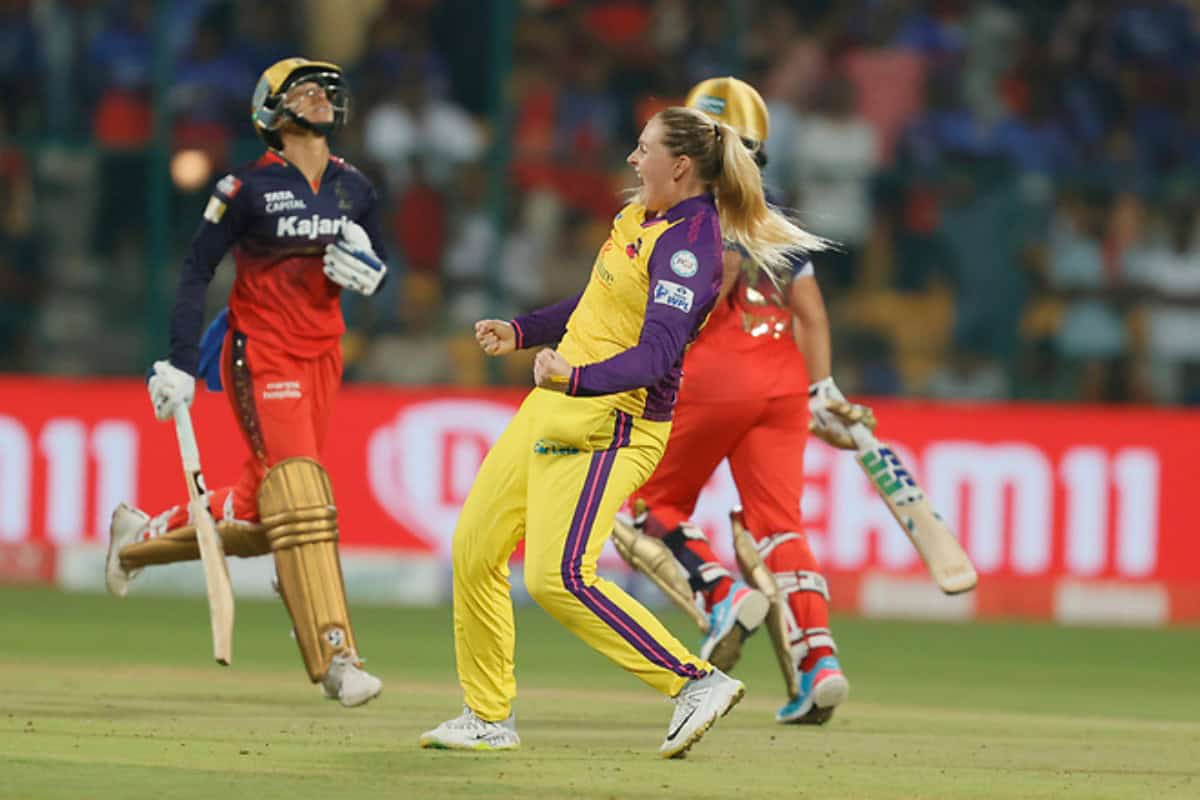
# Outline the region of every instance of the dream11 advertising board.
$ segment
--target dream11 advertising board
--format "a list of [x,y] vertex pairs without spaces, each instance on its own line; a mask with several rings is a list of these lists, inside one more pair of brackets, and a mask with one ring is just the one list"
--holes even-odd
[[[1200,545],[1189,508],[1196,477],[1195,449],[1200,440],[1200,416],[1186,411],[1038,405],[949,405],[876,400],[880,438],[894,445],[952,529],[959,534],[982,579],[967,613],[1045,617],[1055,615],[1055,595],[1063,585],[1160,592],[1165,599],[1158,621],[1200,620]],[[153,513],[186,499],[172,427],[155,422],[143,387],[139,382],[4,378],[0,380],[0,580],[52,575],[53,553],[64,548],[102,545],[115,503],[128,501]],[[324,457],[339,508],[342,547],[350,559],[357,549],[446,559],[456,517],[480,462],[519,404],[522,392],[348,386],[339,395]],[[802,510],[813,550],[832,580],[836,606],[862,610],[865,595],[883,586],[928,585],[915,552],[852,458],[815,441],[807,446]],[[193,410],[205,474],[213,487],[236,477],[245,449],[224,397],[202,392]],[[738,496],[724,464],[709,483],[693,516],[731,563],[727,515]]]

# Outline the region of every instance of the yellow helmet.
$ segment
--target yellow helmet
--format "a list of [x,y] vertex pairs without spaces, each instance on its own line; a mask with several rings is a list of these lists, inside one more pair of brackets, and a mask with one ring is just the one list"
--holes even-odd
[[[283,121],[289,120],[307,129],[325,136],[333,134],[344,125],[349,113],[349,92],[344,80],[342,69],[334,63],[296,57],[282,60],[267,68],[262,74],[256,86],[252,99],[252,122],[256,132],[268,146],[279,150],[283,145],[277,128]],[[334,120],[330,123],[312,123],[283,106],[283,99],[290,87],[303,79],[316,82],[323,87],[334,109]]]
[[769,133],[769,117],[766,105],[760,93],[746,82],[732,77],[720,77],[702,81],[691,89],[685,102],[687,107],[698,109],[713,118],[734,128],[742,138],[750,140],[758,146],[766,140]]

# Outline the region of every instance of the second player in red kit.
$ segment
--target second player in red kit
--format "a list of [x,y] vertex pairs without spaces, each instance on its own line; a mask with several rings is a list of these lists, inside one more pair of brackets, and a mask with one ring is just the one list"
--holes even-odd
[[[294,58],[275,63],[260,78],[251,103],[252,124],[268,149],[261,157],[223,177],[215,187],[184,264],[171,321],[171,350],[168,359],[155,363],[148,387],[158,419],[169,420],[178,406],[192,403],[196,376],[206,377],[211,388],[221,384],[241,430],[247,454],[237,483],[210,493],[210,506],[228,555],[274,555],[279,591],[289,611],[308,675],[330,697],[350,706],[366,702],[380,693],[381,681],[362,670],[349,617],[337,547],[337,518],[331,484],[319,460],[342,371],[340,340],[345,328],[339,298],[344,289],[372,295],[386,274],[386,252],[379,232],[376,192],[356,168],[330,154],[327,138],[345,124],[350,102],[341,69],[336,64]],[[122,504],[113,515],[107,571],[108,589],[121,597],[141,567],[199,557],[186,505],[169,509],[154,518]],[[217,266],[228,251],[237,269],[227,308],[201,340],[205,293]]]
[[[869,408],[847,403],[830,376],[830,336],[823,302],[811,262],[806,256],[794,258],[788,276],[768,275],[743,256],[735,246],[726,245],[724,288],[705,330],[687,353],[674,426],[664,457],[647,483],[634,496],[638,532],[662,541],[688,572],[688,586],[672,594],[677,598],[700,592],[708,615],[707,633],[699,654],[723,669],[731,669],[739,657],[742,641],[772,613],[772,637],[789,686],[789,699],[776,715],[779,722],[824,723],[849,693],[828,625],[828,589],[803,531],[800,508],[804,452],[808,430],[841,447],[853,447],[846,427],[856,421],[875,427]],[[737,552],[745,580],[735,578],[719,561],[702,531],[688,522],[704,484],[725,457],[729,462],[744,510],[744,526],[754,539]],[[732,77],[704,81],[691,90],[686,104],[735,129],[764,165],[768,118],[765,102],[753,87]],[[827,242],[814,237],[802,245],[809,252],[827,247]],[[755,585],[755,575],[770,586]]]

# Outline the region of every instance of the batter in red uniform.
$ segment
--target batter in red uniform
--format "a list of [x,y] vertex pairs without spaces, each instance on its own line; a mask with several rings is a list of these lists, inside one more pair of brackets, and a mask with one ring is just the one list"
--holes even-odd
[[[275,63],[260,78],[252,103],[252,122],[269,149],[259,158],[223,177],[216,185],[184,265],[171,321],[170,358],[155,363],[148,387],[158,419],[169,420],[179,405],[192,403],[196,374],[206,374],[211,387],[221,383],[244,438],[247,453],[238,482],[210,493],[210,506],[228,554],[246,556],[274,553],[279,591],[289,610],[310,679],[320,683],[326,695],[348,706],[362,704],[380,693],[381,681],[361,670],[348,615],[336,545],[336,518],[330,485],[319,460],[342,371],[340,339],[345,329],[339,299],[344,287],[370,296],[386,274],[374,187],[357,169],[330,154],[327,137],[344,123],[349,102],[341,71],[335,64],[296,58]],[[154,518],[122,504],[113,514],[106,582],[113,595],[122,596],[141,567],[199,557],[186,505],[171,508]],[[231,252],[237,270],[227,309],[205,336],[204,359],[200,347],[205,291],[225,253]]]
[[[816,434],[839,447],[853,447],[846,426],[858,420],[874,426],[869,409],[847,403],[830,376],[830,337],[823,301],[808,258],[795,258],[790,280],[771,279],[733,249],[726,252],[726,287],[704,330],[687,354],[674,425],[664,457],[650,479],[634,497],[640,531],[663,540],[688,572],[690,587],[703,596],[710,628],[699,653],[723,669],[731,669],[739,656],[741,641],[763,622],[768,606],[760,591],[728,573],[701,531],[688,523],[701,490],[721,460],[728,458],[744,509],[745,525],[779,588],[788,649],[799,691],[775,715],[779,722],[824,723],[849,693],[828,622],[828,589],[803,532],[800,510],[804,450],[810,425]],[[765,164],[761,147],[768,130],[767,109],[756,90],[733,77],[703,81],[691,91],[686,103],[735,128]]]

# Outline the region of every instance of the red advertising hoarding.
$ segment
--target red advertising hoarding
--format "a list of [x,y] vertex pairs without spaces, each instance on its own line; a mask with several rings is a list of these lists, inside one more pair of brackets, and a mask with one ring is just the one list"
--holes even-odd
[[[1200,540],[1192,520],[1200,415],[1187,411],[1032,405],[948,405],[878,400],[879,437],[895,445],[943,516],[961,537],[985,584],[1038,586],[1059,579],[1169,585],[1200,612]],[[109,514],[118,501],[132,502],[152,513],[186,499],[172,426],[156,423],[140,382],[5,378],[0,379],[0,547],[33,561],[32,551],[105,540]],[[446,553],[455,520],[481,459],[519,404],[521,392],[434,390],[349,386],[340,394],[324,458],[340,509],[343,546]],[[806,452],[804,514],[814,552],[832,576],[920,575],[916,554],[850,456],[814,442]],[[223,396],[201,393],[193,412],[208,483],[216,487],[236,476],[245,448]],[[725,467],[709,482],[695,516],[728,555],[725,516],[738,497]]]

